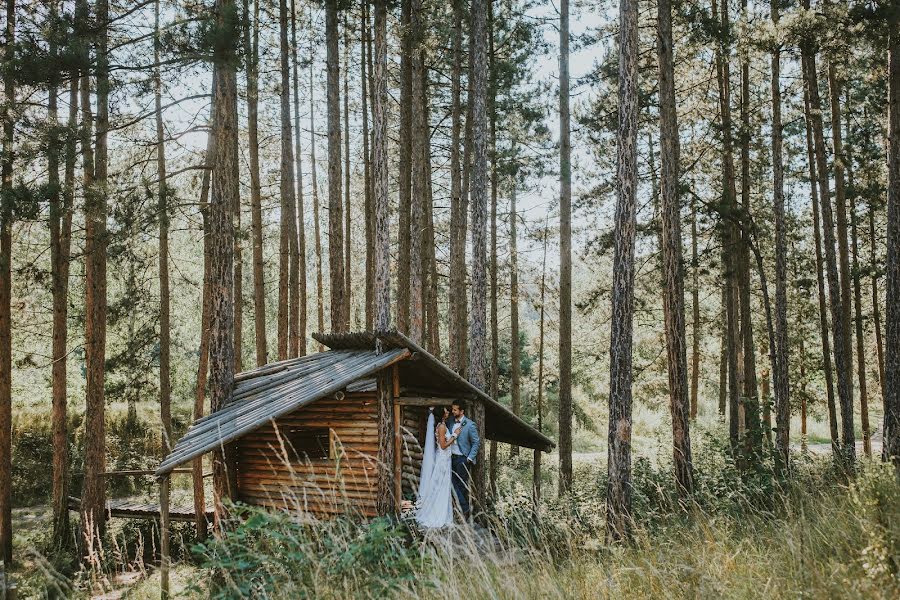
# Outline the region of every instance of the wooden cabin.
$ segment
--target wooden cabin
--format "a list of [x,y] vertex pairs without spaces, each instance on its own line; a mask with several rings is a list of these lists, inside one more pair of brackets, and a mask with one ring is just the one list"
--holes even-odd
[[393,467],[396,496],[413,500],[417,489],[429,407],[464,400],[468,416],[477,421],[485,449],[487,439],[510,443],[544,452],[553,449],[552,441],[398,331],[313,335],[328,350],[267,365],[236,375],[230,401],[219,411],[195,421],[155,473],[164,480],[172,470],[218,448],[226,447],[237,499],[244,503],[323,516],[344,513],[376,516],[377,464],[379,451],[378,400],[380,392],[393,396],[395,463]]

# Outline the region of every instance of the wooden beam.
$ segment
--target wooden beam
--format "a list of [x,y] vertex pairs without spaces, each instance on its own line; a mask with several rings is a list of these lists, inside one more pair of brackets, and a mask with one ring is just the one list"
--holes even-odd
[[168,600],[170,596],[169,576],[170,570],[170,533],[169,529],[170,517],[169,513],[170,479],[169,475],[165,475],[160,480],[160,530],[161,540],[160,547],[161,551],[160,566],[160,596],[161,600]]
[[541,493],[541,451],[537,449],[534,450],[533,465],[533,500],[535,513],[539,513]]
[[400,396],[396,401],[396,403],[402,406],[431,407],[451,404],[450,403],[454,400],[451,398],[412,396]]
[[395,509],[399,512],[402,499],[402,453],[401,406],[395,400],[394,407],[394,457],[395,501]]

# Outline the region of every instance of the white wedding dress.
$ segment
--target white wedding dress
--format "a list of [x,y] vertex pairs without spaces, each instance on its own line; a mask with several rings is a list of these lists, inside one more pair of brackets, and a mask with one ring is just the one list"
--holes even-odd
[[[426,439],[421,472],[416,514],[416,519],[421,526],[428,528],[442,528],[453,524],[453,511],[451,479],[452,475],[450,446],[443,450],[436,442],[434,415],[430,414],[428,421]],[[453,436],[451,431],[446,431],[446,440]]]

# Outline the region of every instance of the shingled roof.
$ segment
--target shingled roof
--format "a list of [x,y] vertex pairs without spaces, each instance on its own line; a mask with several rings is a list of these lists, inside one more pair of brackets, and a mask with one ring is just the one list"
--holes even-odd
[[401,333],[393,331],[337,334],[313,334],[314,339],[328,347],[327,351],[274,363],[236,375],[230,399],[222,409],[196,421],[159,466],[155,475],[162,476],[193,459],[232,441],[285,414],[342,390],[369,389],[373,383],[371,376],[382,369],[395,363],[401,363],[401,380],[405,372],[431,384],[438,381],[443,396],[470,398],[484,403],[486,418],[486,434],[488,438],[548,451],[554,446],[553,442]]

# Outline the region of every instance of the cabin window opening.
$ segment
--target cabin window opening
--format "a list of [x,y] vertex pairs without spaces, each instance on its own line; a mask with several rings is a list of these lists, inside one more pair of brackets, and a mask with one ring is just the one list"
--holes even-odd
[[330,430],[327,428],[304,428],[300,429],[291,429],[288,433],[288,440],[297,458],[302,461],[309,460],[329,459],[331,455],[331,445]]

